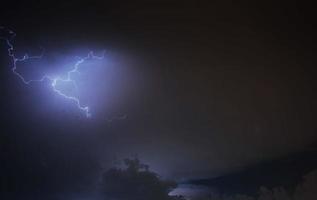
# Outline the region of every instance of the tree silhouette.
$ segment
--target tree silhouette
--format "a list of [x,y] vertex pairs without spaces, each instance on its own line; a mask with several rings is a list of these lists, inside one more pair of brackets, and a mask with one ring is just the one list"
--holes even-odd
[[172,181],[161,180],[157,174],[149,170],[149,166],[143,164],[137,159],[125,159],[124,161],[126,168],[122,169],[118,168],[112,168],[105,172],[102,177],[101,188],[102,192],[105,196],[105,199],[116,200],[173,200],[177,198],[167,195],[172,189],[176,188],[177,184]]

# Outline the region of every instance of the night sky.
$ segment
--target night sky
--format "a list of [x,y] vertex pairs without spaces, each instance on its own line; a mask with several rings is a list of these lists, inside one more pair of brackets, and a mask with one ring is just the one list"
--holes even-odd
[[[298,176],[317,168],[317,154],[316,113],[317,109],[315,41],[316,31],[313,5],[291,1],[286,3],[247,1],[242,2],[228,1],[201,2],[203,1],[167,1],[96,1],[35,2],[29,1],[6,4],[0,3],[0,26],[11,28],[17,35],[14,41],[18,56],[26,52],[38,54],[42,45],[48,54],[37,63],[19,68],[25,76],[32,77],[51,71],[62,71],[68,60],[78,55],[83,56],[90,50],[99,53],[105,50],[105,59],[87,69],[87,84],[82,91],[83,101],[91,104],[92,117],[88,118],[70,102],[53,93],[47,82],[25,85],[11,70],[11,61],[7,54],[7,44],[2,40],[0,44],[1,82],[0,86],[1,96],[0,161],[2,194],[25,194],[42,199],[47,193],[70,194],[87,194],[94,190],[99,179],[101,172],[124,158],[136,156],[162,177],[188,183],[200,185],[212,185],[214,178],[228,175],[227,181],[239,179],[239,175],[230,179],[230,174],[241,172],[253,177],[265,172],[274,171],[286,158],[299,167],[294,171],[291,166],[281,169],[297,177],[288,181],[297,181]],[[257,178],[253,181],[261,186],[261,181]],[[251,167],[253,172],[246,173]]]

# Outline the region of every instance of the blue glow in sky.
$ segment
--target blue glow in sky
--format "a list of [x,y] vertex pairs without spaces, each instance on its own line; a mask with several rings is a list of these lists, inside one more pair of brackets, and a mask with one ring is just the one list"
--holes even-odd
[[91,62],[99,59],[99,61],[104,59],[104,50],[100,55],[96,56],[92,50],[84,57],[76,56],[76,61],[73,63],[71,63],[71,67],[62,73],[57,75],[53,75],[45,73],[37,77],[26,78],[24,74],[18,70],[20,66],[25,67],[25,64],[37,60],[42,60],[46,50],[42,49],[40,55],[28,55],[26,52],[22,57],[16,56],[13,41],[17,34],[11,30],[7,29],[3,27],[0,27],[1,32],[8,34],[5,36],[0,36],[0,39],[4,39],[8,47],[8,55],[12,60],[12,65],[11,69],[14,75],[16,75],[24,84],[28,85],[35,82],[44,82],[49,81],[52,89],[54,92],[64,98],[65,100],[73,102],[79,110],[83,112],[87,117],[91,117],[90,106],[82,103],[80,99],[79,88],[80,83],[81,79],[77,77],[81,75],[82,72],[80,68],[84,63],[89,62],[91,66],[89,67],[94,67],[94,63]]

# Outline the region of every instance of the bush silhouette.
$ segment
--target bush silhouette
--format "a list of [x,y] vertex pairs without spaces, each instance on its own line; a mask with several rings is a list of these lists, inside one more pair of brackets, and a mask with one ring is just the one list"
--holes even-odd
[[176,199],[176,197],[172,197],[167,194],[178,185],[172,181],[161,180],[157,174],[149,170],[149,166],[143,164],[137,159],[125,159],[124,161],[126,168],[122,169],[118,168],[112,168],[105,172],[102,177],[101,188],[102,192],[106,199],[115,200],[169,200]]

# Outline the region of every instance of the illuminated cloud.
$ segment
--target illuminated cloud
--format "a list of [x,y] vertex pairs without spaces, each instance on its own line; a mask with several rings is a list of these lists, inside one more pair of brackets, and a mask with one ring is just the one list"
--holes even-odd
[[43,48],[41,55],[32,56],[25,54],[20,58],[14,54],[14,46],[12,41],[15,37],[16,33],[11,30],[7,29],[3,27],[0,27],[1,32],[8,32],[9,36],[8,37],[2,36],[0,38],[1,39],[5,40],[8,47],[8,55],[12,60],[12,67],[11,69],[13,73],[21,79],[24,84],[28,85],[34,82],[43,82],[48,80],[51,84],[52,90],[59,95],[63,97],[67,100],[72,101],[77,107],[77,108],[85,113],[86,117],[90,117],[91,113],[89,107],[89,106],[82,104],[78,96],[68,91],[71,90],[78,90],[78,84],[76,78],[75,80],[73,74],[80,74],[80,66],[88,60],[100,60],[104,59],[104,50],[101,56],[96,56],[93,51],[90,51],[86,57],[78,57],[77,55],[77,60],[70,70],[66,71],[63,75],[57,76],[44,75],[38,78],[34,79],[29,79],[25,78],[23,74],[18,71],[18,64],[28,62],[35,59],[42,59],[45,52]]

